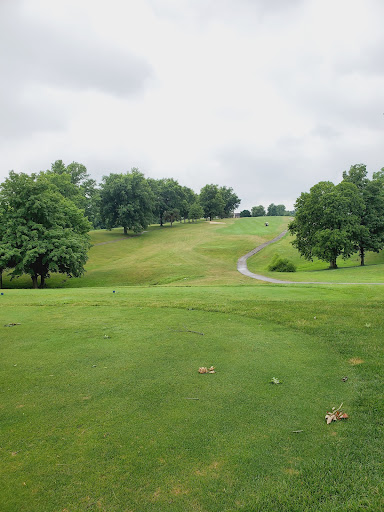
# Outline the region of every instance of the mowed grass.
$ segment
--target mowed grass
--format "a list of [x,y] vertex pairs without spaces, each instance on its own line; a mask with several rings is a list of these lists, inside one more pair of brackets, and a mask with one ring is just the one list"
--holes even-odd
[[[168,511],[368,511],[384,510],[383,461],[383,287],[362,285],[274,285],[247,278],[236,271],[236,260],[261,243],[271,239],[285,229],[289,219],[261,218],[157,227],[152,225],[145,234],[124,236],[121,230],[91,232],[93,243],[85,277],[77,280],[53,275],[46,290],[9,289],[31,284],[27,278],[5,282],[0,299],[0,510],[5,512]],[[322,270],[321,261],[309,264],[292,253],[289,236],[248,260],[252,271],[267,274],[265,267],[276,252],[303,264],[295,274],[269,273],[273,277],[310,281],[309,274],[329,276],[350,271],[350,282],[380,281],[382,268],[381,255],[368,255],[366,268],[347,266],[336,271]],[[342,402],[351,419],[326,426],[324,413]],[[216,366],[216,374],[199,375],[199,366]],[[281,385],[269,384],[273,376],[283,381]]]
[[[380,287],[280,286],[262,285],[258,286],[194,287],[115,287],[61,290],[4,290],[0,307],[1,458],[1,511],[203,511],[382,510],[384,506],[382,470],[383,450],[383,414],[382,385],[383,363],[383,293]],[[342,402],[350,420],[326,426],[324,419],[325,412]],[[198,367],[215,365],[217,372],[211,375],[199,375]],[[282,385],[269,384],[272,377],[280,378]],[[12,327],[2,327],[10,323],[21,323]]]
[[[289,281],[301,281],[347,283],[371,283],[375,282],[384,283],[384,255],[383,251],[378,253],[368,252],[366,254],[365,266],[360,267],[360,259],[357,253],[350,258],[345,260],[340,257],[337,260],[338,269],[329,270],[329,263],[314,258],[313,262],[304,259],[292,245],[293,237],[288,234],[277,243],[268,246],[247,260],[247,265],[249,270],[254,273]],[[275,254],[289,259],[295,263],[297,267],[297,273],[272,272],[268,272],[268,266]]]
[[[168,223],[165,227],[151,226],[141,235],[130,234],[125,237],[122,229],[115,229],[111,231],[101,230],[90,232],[93,245],[90,251],[85,274],[82,278],[69,279],[64,275],[53,275],[46,281],[49,288],[61,287],[70,288],[95,286],[178,285],[196,285],[249,284],[249,279],[238,273],[236,269],[237,259],[258,245],[278,235],[287,226],[288,217],[270,217],[268,227],[264,227],[265,220],[261,218],[251,219],[225,219],[219,223],[213,223],[202,221],[195,223],[174,223],[172,229]],[[4,274],[4,287],[9,288],[31,287],[31,279],[27,276],[12,280]]]

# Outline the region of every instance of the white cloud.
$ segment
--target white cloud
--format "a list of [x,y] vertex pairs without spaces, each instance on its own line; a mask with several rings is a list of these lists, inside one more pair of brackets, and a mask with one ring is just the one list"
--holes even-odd
[[206,0],[111,0],[108,4],[99,0],[68,0],[59,4],[48,0],[4,0],[0,7],[2,50],[0,54],[0,69],[7,78],[1,85],[0,145],[2,152],[0,178],[4,178],[9,170],[32,171],[48,168],[55,159],[82,161],[96,179],[110,172],[126,171],[137,165],[150,177],[172,177],[197,190],[206,183],[216,183],[232,187],[243,200],[241,208],[251,208],[254,204],[284,203],[290,207],[301,192],[322,179],[340,180],[342,172],[354,163],[364,162],[372,172],[384,166],[381,149],[384,124],[384,69],[381,57],[384,4],[373,0],[312,0],[288,2],[280,0],[224,0],[220,3]]

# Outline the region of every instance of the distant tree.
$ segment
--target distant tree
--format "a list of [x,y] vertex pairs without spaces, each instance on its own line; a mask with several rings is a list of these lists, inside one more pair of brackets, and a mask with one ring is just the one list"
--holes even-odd
[[281,204],[277,205],[276,205],[273,203],[271,203],[268,207],[267,211],[267,215],[270,216],[284,216],[286,211],[285,206]]
[[218,185],[211,184],[207,184],[201,189],[199,197],[199,202],[202,207],[204,211],[204,217],[211,220],[215,217],[220,217],[224,216],[225,201],[224,201],[221,190],[220,190]]
[[280,205],[276,205],[276,216],[284,216],[286,214],[286,210],[284,205],[282,204],[278,204]]
[[189,219],[196,220],[201,219],[204,215],[204,211],[202,207],[198,201],[195,201],[190,207],[188,215]]
[[374,179],[371,182],[367,177],[366,165],[362,164],[352,165],[348,172],[343,171],[343,181],[355,184],[364,203],[364,207],[361,211],[359,218],[360,222],[360,226],[356,231],[354,240],[356,248],[359,252],[360,260],[362,267],[365,263],[365,255],[366,251],[378,252],[383,249],[384,245],[384,180],[381,179],[381,170],[373,175]]
[[38,276],[41,278],[40,286],[45,286],[45,280],[53,272],[64,273],[71,277],[78,277],[83,274],[88,250],[90,246],[88,231],[92,227],[84,216],[84,212],[78,209],[72,201],[62,196],[52,184],[40,175],[17,174],[11,171],[9,176],[1,186],[0,190],[1,222],[0,263],[2,268],[7,267],[13,269],[11,276],[18,276],[24,274],[30,274],[34,288],[38,288]]
[[222,186],[219,190],[222,198],[224,202],[223,213],[223,217],[233,217],[234,210],[239,206],[241,201],[237,195],[236,195],[231,187]]
[[182,187],[182,193],[183,197],[180,203],[180,208],[179,206],[180,214],[180,220],[183,219],[185,223],[186,218],[190,218],[189,215],[190,208],[197,198],[197,194],[191,189],[187,187]]
[[315,257],[330,263],[330,268],[337,268],[336,259],[340,255],[346,260],[355,250],[354,240],[360,225],[360,218],[364,205],[356,185],[352,183],[342,182],[336,186],[330,182],[320,182],[311,188],[309,193],[302,193],[296,202],[296,217],[288,226],[290,233],[297,236],[292,243],[306,259],[311,260]]
[[251,217],[251,212],[249,210],[245,209],[246,210],[242,210],[240,213],[240,217]]
[[272,203],[268,206],[267,211],[267,216],[276,216],[277,214],[276,205],[273,203]]
[[163,220],[166,222],[170,222],[172,228],[172,226],[174,221],[179,220],[180,218],[180,212],[177,208],[173,208],[175,209],[165,211],[163,214]]
[[258,206],[254,206],[251,211],[252,217],[266,216],[266,212],[264,206],[260,205]]
[[153,193],[147,181],[142,173],[136,168],[132,168],[132,170],[124,174],[112,174],[103,177],[100,194],[101,212],[101,217],[107,228],[110,229],[114,227],[122,226],[126,235],[130,228],[136,233],[140,232],[148,227],[152,220],[152,215],[154,204],[154,198]]
[[164,220],[164,213],[176,209],[181,210],[183,206],[182,203],[185,198],[183,187],[181,187],[177,181],[172,178],[164,178],[159,180],[151,179],[147,179],[154,196],[154,206],[153,213],[162,227]]

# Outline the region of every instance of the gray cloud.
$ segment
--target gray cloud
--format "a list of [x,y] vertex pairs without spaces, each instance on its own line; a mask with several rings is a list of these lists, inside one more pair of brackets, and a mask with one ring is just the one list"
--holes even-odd
[[60,27],[53,28],[37,23],[32,24],[30,20],[24,18],[18,8],[18,1],[13,5],[8,1],[1,6],[0,17],[0,66],[3,75],[8,76],[11,81],[21,86],[26,86],[29,82],[49,84],[56,87],[78,90],[97,90],[105,93],[122,96],[136,94],[144,89],[148,80],[152,75],[152,69],[145,60],[136,56],[131,52],[112,47],[105,41],[92,37],[92,33],[83,27],[84,33],[80,34]]
[[105,41],[92,37],[92,33],[87,33],[87,27],[83,27],[84,33],[79,33],[76,29],[72,32],[66,27],[50,27],[24,17],[22,10],[22,3],[16,0],[4,0],[0,5],[0,67],[2,82],[0,86],[0,135],[2,139],[26,136],[36,132],[64,130],[68,125],[70,104],[61,104],[59,95],[53,95],[52,88],[61,91],[84,92],[92,90],[120,97],[132,97],[143,91],[153,74],[151,67],[144,59],[137,57],[131,52],[112,47]]

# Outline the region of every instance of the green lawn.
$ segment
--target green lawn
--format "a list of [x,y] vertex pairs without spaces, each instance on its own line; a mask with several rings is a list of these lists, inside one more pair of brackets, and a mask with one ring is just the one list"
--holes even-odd
[[[263,512],[384,510],[383,460],[384,408],[382,386],[383,364],[383,287],[362,285],[274,285],[246,278],[233,269],[239,256],[282,231],[288,219],[273,219],[266,234],[263,219],[226,220],[221,224],[179,224],[161,229],[154,226],[141,236],[123,237],[120,230],[93,232],[94,244],[124,238],[124,240],[92,247],[86,278],[64,282],[62,276],[53,276],[47,290],[4,289],[0,298],[0,475],[2,512],[173,511],[258,511]],[[343,402],[350,419],[326,426],[324,413]],[[199,375],[199,366],[216,366],[216,374]],[[289,245],[285,239],[274,246],[271,255]],[[381,264],[366,266],[376,270],[379,280]],[[282,385],[270,384],[272,376],[282,380]],[[217,254],[217,266],[210,262],[210,254]],[[125,286],[135,280],[141,286]],[[51,287],[60,282],[61,290]]]
[[[347,260],[343,260],[340,256],[337,261],[338,269],[330,270],[329,263],[316,259],[312,262],[305,260],[291,244],[293,237],[288,234],[277,243],[268,246],[255,255],[248,259],[247,264],[249,270],[254,273],[289,281],[300,281],[352,283],[365,283],[379,282],[384,283],[384,252],[379,253],[367,252],[366,257],[366,266],[360,267],[360,259],[357,253]],[[267,269],[269,264],[275,254],[285,258],[288,258],[297,265],[297,273],[270,272]]]
[[[69,279],[62,275],[54,275],[46,281],[49,288],[58,287],[73,288],[94,286],[137,285],[206,285],[249,284],[249,279],[237,273],[236,264],[238,258],[260,244],[279,234],[285,227],[288,222],[288,217],[276,218],[270,217],[270,227],[264,227],[265,218],[245,219],[225,219],[219,224],[202,221],[195,223],[174,223],[172,229],[168,223],[165,227],[151,226],[144,234],[124,236],[122,229],[115,229],[111,231],[101,230],[91,232],[91,238],[94,245],[91,249],[84,277]],[[19,288],[31,287],[31,279],[26,276],[10,281],[9,277],[4,276],[4,286]]]

